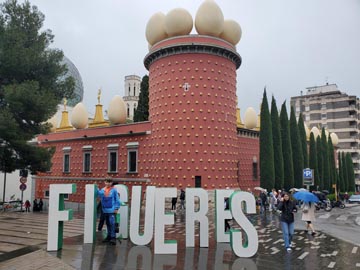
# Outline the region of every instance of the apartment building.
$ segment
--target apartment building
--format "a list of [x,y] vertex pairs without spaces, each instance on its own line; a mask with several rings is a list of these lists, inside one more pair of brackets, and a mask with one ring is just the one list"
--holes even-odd
[[360,102],[358,97],[341,92],[338,88],[336,84],[325,84],[327,85],[310,87],[306,88],[306,94],[304,94],[302,90],[300,96],[291,97],[291,106],[295,108],[297,118],[302,113],[306,124],[310,129],[314,126],[321,128],[324,127],[330,132],[335,132],[339,138],[338,151],[348,152],[351,154],[353,161],[355,176],[355,181],[358,192],[360,189]]

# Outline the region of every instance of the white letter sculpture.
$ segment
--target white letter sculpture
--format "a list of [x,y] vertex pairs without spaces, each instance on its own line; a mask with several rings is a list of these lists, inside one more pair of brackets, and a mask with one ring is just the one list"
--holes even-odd
[[242,257],[250,257],[256,254],[258,247],[258,236],[257,232],[255,228],[244,214],[242,210],[242,202],[244,201],[246,205],[246,212],[252,214],[256,213],[256,205],[254,196],[247,192],[243,192],[239,191],[233,193],[230,197],[230,205],[231,213],[235,220],[239,224],[246,234],[244,244],[243,243],[243,239],[241,230],[230,230],[230,244],[233,251],[237,256]]
[[[209,233],[209,224],[208,219],[206,215],[208,211],[208,192],[201,188],[187,188],[186,191],[186,247],[195,247],[195,240],[194,242],[195,235],[195,220],[200,221],[200,247],[208,247]],[[195,197],[199,197],[199,207],[198,211],[195,211]]]
[[[223,190],[215,190],[215,212],[216,222],[215,220],[216,240],[218,242],[222,242],[229,243],[230,241],[230,232],[226,233],[225,230],[225,219],[232,219],[232,218],[230,210],[225,210],[225,198],[229,198],[233,191],[234,190],[227,189]],[[229,201],[230,209],[231,207],[231,202]]]
[[64,194],[71,194],[76,192],[76,184],[51,184],[49,190],[49,205],[48,228],[48,236],[47,251],[56,251],[62,248],[63,240],[63,221],[67,221],[73,218],[73,209],[64,210]]
[[84,243],[93,243],[96,237],[96,210],[97,206],[96,204],[97,190],[97,186],[94,184],[91,185],[89,184],[85,186],[85,213],[84,220],[86,221],[84,225]]
[[141,235],[139,232],[140,218],[140,214],[142,202],[141,198],[142,198],[142,186],[133,186],[132,191],[131,211],[130,216],[130,224],[131,222],[130,231],[130,241],[136,245],[146,245],[150,243],[153,237],[154,225],[155,190],[156,190],[155,186],[148,186],[146,189],[146,196],[145,219],[143,232]]
[[177,240],[165,240],[164,237],[165,232],[164,231],[166,225],[174,224],[174,213],[165,213],[165,198],[172,198],[177,196],[177,192],[176,188],[157,188],[155,194],[155,218],[154,251],[155,254],[177,254]]

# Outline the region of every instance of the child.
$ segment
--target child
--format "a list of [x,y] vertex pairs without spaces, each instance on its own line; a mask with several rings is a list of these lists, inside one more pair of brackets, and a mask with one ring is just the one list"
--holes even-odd
[[101,200],[102,210],[106,222],[107,230],[107,237],[102,242],[109,242],[110,245],[116,245],[115,221],[115,217],[120,207],[120,201],[118,193],[116,189],[112,185],[112,179],[105,179],[105,187],[97,192]]

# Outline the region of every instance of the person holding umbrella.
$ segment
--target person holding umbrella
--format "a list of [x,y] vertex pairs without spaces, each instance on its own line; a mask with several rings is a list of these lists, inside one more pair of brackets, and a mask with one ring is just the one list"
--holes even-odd
[[302,220],[306,222],[306,228],[305,232],[308,233],[309,231],[309,227],[311,230],[311,234],[314,236],[316,234],[313,223],[311,223],[315,221],[315,203],[313,202],[304,202],[302,208]]
[[295,199],[303,201],[302,214],[302,220],[306,222],[306,231],[307,233],[310,227],[313,236],[314,235],[316,234],[314,227],[312,223],[313,222],[315,221],[315,203],[319,201],[319,198],[314,194],[308,191],[298,191],[300,192],[296,192],[293,196]]
[[295,203],[293,202],[295,201],[290,200],[290,197],[288,193],[284,193],[282,199],[281,197],[280,202],[277,209],[281,211],[281,217],[280,217],[283,236],[285,244],[285,247],[288,252],[292,252],[292,244],[291,244],[294,232],[294,212],[297,212],[297,208]]

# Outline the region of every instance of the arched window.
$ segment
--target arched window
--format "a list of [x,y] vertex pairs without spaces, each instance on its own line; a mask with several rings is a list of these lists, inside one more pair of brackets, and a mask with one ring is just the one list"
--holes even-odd
[[131,116],[130,115],[130,111],[129,104],[127,104],[127,117]]

